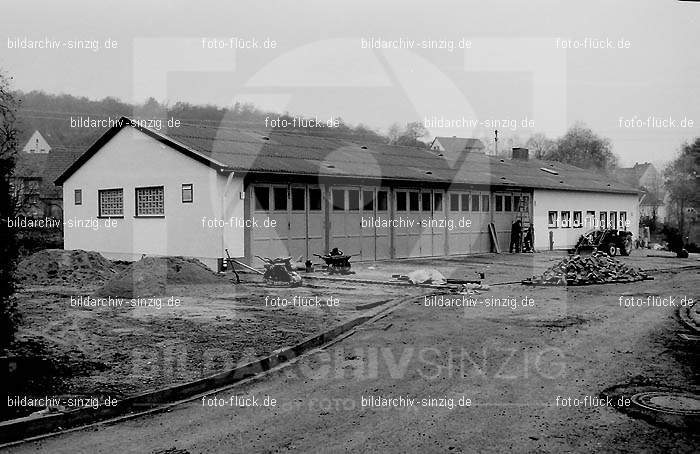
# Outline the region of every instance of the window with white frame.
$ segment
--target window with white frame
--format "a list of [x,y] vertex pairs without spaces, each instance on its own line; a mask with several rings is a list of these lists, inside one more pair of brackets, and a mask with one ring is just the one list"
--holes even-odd
[[470,207],[470,201],[469,203],[470,198],[470,194],[461,194],[461,211],[469,211]]
[[164,215],[164,186],[157,186],[155,187],[150,187],[136,188],[136,216],[160,216]]
[[460,196],[461,195],[452,193],[449,195],[450,199],[450,211],[459,211],[460,205]]
[[192,203],[193,201],[193,184],[182,184],[182,203]]
[[98,190],[98,216],[102,217],[123,216],[123,188],[115,189]]
[[619,214],[619,230],[627,230],[628,227],[627,222],[627,212],[625,211],[620,211]]
[[562,228],[568,228],[572,227],[571,222],[571,212],[569,211],[561,211],[560,226]]
[[388,191],[377,191],[377,211],[388,211],[389,207],[388,206]]
[[443,212],[443,194],[436,191],[433,195],[434,208],[433,212]]
[[574,211],[573,214],[573,227],[575,228],[579,228],[583,227],[582,218],[582,212],[580,211]]
[[481,211],[484,212],[489,212],[490,208],[490,196],[488,195],[482,195],[481,200],[482,202],[481,207]]
[[305,211],[306,204],[305,203],[306,190],[302,187],[291,187],[291,207],[292,211],[297,211],[301,212]]
[[471,199],[471,211],[480,211],[480,196],[477,194],[472,194]]

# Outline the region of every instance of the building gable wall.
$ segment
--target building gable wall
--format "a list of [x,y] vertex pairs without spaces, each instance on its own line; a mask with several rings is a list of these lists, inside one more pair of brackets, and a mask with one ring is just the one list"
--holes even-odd
[[[213,226],[210,220],[222,220],[225,176],[131,127],[125,127],[68,178],[63,184],[65,249],[95,250],[112,259],[134,260],[144,255],[179,255],[199,258],[212,268],[216,267],[217,259],[223,256],[223,227]],[[163,186],[164,215],[160,217],[136,217],[136,188]],[[98,190],[123,188],[123,212],[121,217],[99,218]],[[234,238],[228,242],[232,256],[243,256],[243,235],[241,230],[238,249]],[[182,184],[192,184],[193,199],[192,203],[183,203]],[[241,202],[226,210],[230,213],[243,210]],[[82,204],[76,205],[75,190],[81,190]],[[233,182],[242,186],[242,178],[232,178]],[[89,221],[89,227],[83,226]],[[77,225],[82,220],[82,226]]]
[[557,211],[560,220],[562,211],[570,213],[572,221],[575,211],[580,211],[584,223],[588,211],[595,211],[595,221],[600,221],[600,213],[605,212],[608,220],[611,212],[615,212],[619,220],[619,212],[625,211],[629,225],[628,230],[634,233],[635,238],[638,234],[639,216],[639,207],[637,194],[598,193],[566,191],[534,189],[534,217],[535,239],[535,248],[539,250],[548,250],[550,243],[550,232],[552,233],[553,249],[565,249],[574,247],[580,235],[596,227],[589,222],[579,227],[568,227],[564,226],[550,227],[549,222],[549,211]]

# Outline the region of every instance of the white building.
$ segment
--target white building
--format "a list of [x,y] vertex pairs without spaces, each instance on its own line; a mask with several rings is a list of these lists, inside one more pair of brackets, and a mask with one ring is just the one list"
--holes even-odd
[[[334,247],[357,256],[354,261],[410,257],[432,257],[492,251],[493,246],[488,224],[494,224],[501,250],[508,250],[511,225],[517,218],[534,225],[536,249],[549,249],[551,236],[554,249],[573,247],[579,235],[592,227],[584,225],[585,217],[626,220],[635,232],[639,219],[637,191],[600,175],[568,165],[530,160],[526,149],[514,149],[514,160],[484,155],[482,146],[455,152],[378,144],[359,144],[336,138],[280,132],[259,132],[200,127],[172,129],[166,134],[141,127],[124,118],[123,125],[110,129],[55,181],[63,187],[66,249],[96,250],[109,258],[135,260],[144,255],[184,255],[198,258],[216,269],[228,248],[230,255],[255,264],[254,255],[311,258]],[[97,229],[85,227],[85,221],[97,218],[101,224]]]

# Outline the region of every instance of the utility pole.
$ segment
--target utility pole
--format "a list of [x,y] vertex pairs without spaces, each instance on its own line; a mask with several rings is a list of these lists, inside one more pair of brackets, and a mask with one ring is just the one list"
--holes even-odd
[[498,130],[495,130],[495,154],[497,157],[498,153]]

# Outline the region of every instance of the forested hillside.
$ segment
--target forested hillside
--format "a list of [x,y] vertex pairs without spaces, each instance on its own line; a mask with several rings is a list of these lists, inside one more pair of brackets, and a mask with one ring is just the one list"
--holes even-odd
[[263,130],[284,130],[327,135],[365,142],[376,142],[387,143],[390,139],[362,125],[352,126],[344,124],[341,119],[337,127],[315,127],[311,129],[286,127],[269,128],[265,126],[265,118],[286,119],[291,124],[292,114],[283,114],[263,111],[252,105],[237,103],[229,108],[208,105],[204,106],[180,102],[170,105],[163,105],[152,98],[139,105],[134,105],[109,97],[99,100],[92,100],[65,94],[61,95],[48,94],[40,91],[32,91],[27,93],[17,92],[17,96],[21,101],[21,108],[18,115],[21,134],[18,143],[23,144],[35,130],[39,130],[52,147],[63,147],[69,149],[84,149],[92,144],[107,128],[76,127],[76,120],[118,118],[122,116],[143,119],[160,119],[164,121],[172,117],[186,124],[214,127]]

